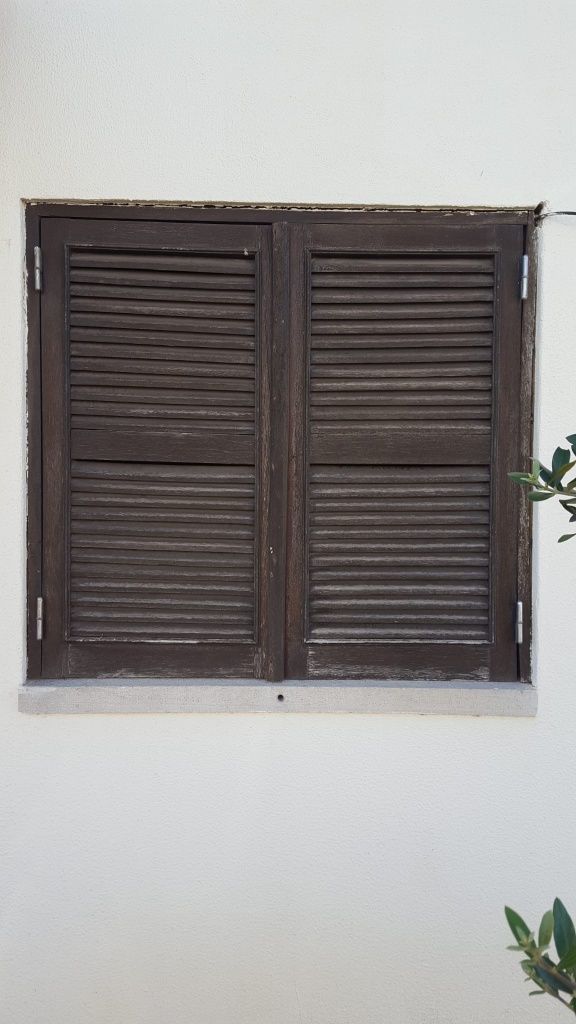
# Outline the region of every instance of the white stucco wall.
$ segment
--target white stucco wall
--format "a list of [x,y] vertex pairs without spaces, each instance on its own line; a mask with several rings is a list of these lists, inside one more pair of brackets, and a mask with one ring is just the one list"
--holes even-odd
[[[22,197],[478,205],[550,203],[553,208],[576,208],[576,6],[572,0],[296,0],[286,4],[265,0],[5,0],[2,9],[0,232],[0,1023],[15,1024],[496,1024],[562,1019],[563,1009],[528,998],[507,944],[501,906],[506,900],[534,919],[558,892],[576,911],[574,790],[576,687],[572,641],[576,599],[576,549],[555,546],[561,516],[537,509],[535,678],[541,695],[536,719],[230,715],[34,717],[16,713],[17,688],[24,672],[25,446]],[[536,450],[546,452],[576,425],[574,398],[576,220],[548,220],[541,233]]]

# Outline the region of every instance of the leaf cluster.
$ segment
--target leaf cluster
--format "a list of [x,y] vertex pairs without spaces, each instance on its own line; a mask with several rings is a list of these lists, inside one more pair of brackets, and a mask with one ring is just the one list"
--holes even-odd
[[[576,1015],[576,932],[573,922],[561,900],[555,899],[553,909],[545,913],[540,924],[537,937],[529,928],[522,918],[511,908],[506,907],[505,912],[508,923],[516,941],[509,949],[522,953],[520,965],[528,980],[536,986],[529,995],[548,994],[566,1006],[572,1013]],[[556,951],[556,958],[549,952],[553,938]]]
[[[569,523],[576,523],[576,476],[569,480],[565,478],[576,465],[576,458],[571,457],[576,454],[576,434],[570,435],[565,439],[571,444],[571,449],[557,447],[552,457],[551,468],[547,467],[534,458],[530,473],[515,472],[508,475],[515,482],[530,489],[526,497],[533,502],[538,502],[557,497],[560,504],[569,516]],[[559,536],[559,542],[564,542],[573,538],[576,533],[567,533]]]

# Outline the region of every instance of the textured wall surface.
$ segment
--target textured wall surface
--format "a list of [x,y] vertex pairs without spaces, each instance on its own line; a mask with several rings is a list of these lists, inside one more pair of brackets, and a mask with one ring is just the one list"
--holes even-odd
[[[576,606],[575,550],[555,546],[561,515],[537,509],[535,678],[541,699],[536,719],[227,715],[30,717],[16,713],[16,693],[24,672],[25,442],[22,198],[269,201],[496,205],[550,203],[553,208],[576,207],[574,106],[576,7],[571,0],[404,0],[294,0],[289,5],[262,0],[122,0],[6,0],[2,6],[0,244],[0,1022],[6,1024],[495,1024],[561,1019],[563,1011],[528,998],[507,943],[502,911],[505,899],[533,918],[558,893],[574,905],[576,675],[570,646]],[[575,426],[573,361],[574,348],[576,221],[548,220],[541,232],[537,380],[536,449],[544,452]]]

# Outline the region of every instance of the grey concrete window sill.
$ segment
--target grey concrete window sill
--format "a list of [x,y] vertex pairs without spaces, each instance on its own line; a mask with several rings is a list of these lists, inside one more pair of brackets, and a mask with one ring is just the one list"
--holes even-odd
[[533,717],[537,710],[537,691],[531,684],[464,681],[439,682],[369,681],[316,681],[312,683],[295,680],[279,683],[238,680],[222,681],[204,680],[58,680],[24,684],[19,691],[19,711],[32,714],[147,713],[356,713]]

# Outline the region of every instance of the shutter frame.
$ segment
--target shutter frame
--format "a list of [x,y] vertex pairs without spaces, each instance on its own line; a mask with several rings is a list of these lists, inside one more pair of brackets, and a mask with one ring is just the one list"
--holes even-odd
[[[294,458],[294,439],[298,434],[303,395],[298,396],[300,377],[298,342],[301,314],[298,310],[298,292],[304,293],[300,262],[303,236],[330,225],[338,232],[342,224],[360,233],[370,226],[407,232],[450,227],[477,232],[482,228],[497,235],[506,225],[526,237],[522,250],[531,253],[529,300],[523,304],[519,409],[519,440],[512,470],[525,463],[531,449],[536,283],[536,249],[533,211],[519,210],[485,211],[438,211],[326,210],[255,208],[186,208],[51,204],[28,203],[26,209],[26,246],[28,333],[28,672],[28,682],[59,677],[42,665],[41,652],[47,641],[36,641],[36,597],[46,592],[42,571],[42,549],[50,533],[42,528],[41,381],[40,307],[45,295],[33,290],[33,246],[41,244],[46,255],[46,228],[55,222],[88,220],[93,224],[115,220],[125,225],[147,222],[151,230],[165,224],[198,226],[259,224],[276,234],[283,224],[284,246],[290,248],[289,272],[279,270],[282,262],[275,243],[274,259],[275,291],[280,280],[289,281],[291,318],[295,326],[290,347],[290,454]],[[342,671],[335,673],[312,656],[309,666],[302,657],[295,613],[300,583],[294,562],[295,534],[302,492],[298,466],[290,468],[286,506],[291,510],[287,531],[288,564],[287,595],[288,665],[287,678],[305,678],[310,667],[309,679],[344,678],[354,673],[353,653],[342,655]],[[523,491],[513,489],[519,509],[508,520],[518,532],[516,594],[524,603],[524,643],[519,651],[520,672],[513,678],[531,681],[530,646],[530,555],[532,508]],[[388,665],[383,673],[379,652],[375,653],[373,679],[394,677],[432,679],[436,672],[427,659],[412,658],[408,648],[393,672]],[[278,666],[283,662],[282,635],[271,622],[278,614],[262,625],[262,637],[279,636],[273,658],[262,651],[247,668],[258,678],[281,679]],[[70,677],[120,677],[123,673],[115,651],[98,651],[99,665],[96,672],[87,659],[75,665]],[[270,363],[269,390],[273,396],[275,384],[286,370],[286,357],[280,357],[282,331],[277,329],[274,319],[275,341]],[[150,671],[149,676],[169,676],[193,679],[187,659],[178,660],[178,652],[165,644],[170,672]],[[269,571],[270,591],[284,601],[284,588],[278,586],[282,571],[282,542],[277,563]],[[209,658],[199,659],[196,677],[217,678]],[[275,483],[283,488],[282,451],[279,447],[275,464]],[[443,664],[436,677],[452,679],[456,674]],[[271,480],[267,481],[268,494],[262,493],[263,504],[274,492]],[[238,677],[233,665],[224,670],[222,676]],[[468,674],[459,672],[458,677],[478,678],[473,665]],[[491,678],[504,678],[495,666],[490,666]],[[49,627],[53,610],[46,604],[46,620]],[[274,293],[273,299],[276,309],[283,304]]]
[[[214,677],[249,678],[260,675],[265,653],[262,649],[261,580],[269,575],[265,531],[260,529],[255,539],[254,564],[258,567],[252,599],[256,633],[253,640],[245,633],[237,640],[222,620],[231,615],[235,621],[245,613],[231,609],[218,617],[198,601],[192,614],[189,607],[179,615],[160,598],[153,607],[144,592],[139,613],[132,613],[128,603],[111,612],[100,603],[104,615],[115,615],[125,623],[117,631],[113,621],[89,634],[82,630],[82,616],[94,615],[94,606],[86,613],[80,603],[85,594],[73,598],[76,623],[70,634],[69,619],[70,592],[66,585],[70,564],[70,540],[59,526],[69,518],[70,471],[81,465],[150,465],[142,474],[148,479],[164,465],[204,464],[210,476],[210,464],[235,466],[253,464],[255,476],[255,525],[267,517],[269,480],[261,471],[260,446],[263,442],[262,424],[270,418],[262,404],[269,403],[270,312],[271,234],[267,227],[252,226],[157,224],[58,219],[49,221],[43,232],[45,277],[42,304],[44,424],[43,432],[44,590],[46,609],[46,635],[42,645],[42,676],[50,678],[114,676],[204,678]],[[103,429],[94,429],[91,417],[83,414],[93,406],[74,399],[84,386],[71,385],[74,343],[68,341],[70,323],[74,318],[66,253],[91,250],[122,253],[128,265],[135,262],[130,253],[146,252],[175,254],[174,259],[208,252],[217,261],[252,253],[256,275],[255,435],[237,432],[237,428],[222,432],[194,426],[172,430],[170,418],[149,430],[146,420],[134,430],[128,424],[111,430],[105,418],[117,408],[93,402],[94,411],[103,410]],[[161,526],[142,523],[140,538],[133,543],[142,566],[147,565],[146,549],[161,547],[165,552],[160,561],[180,557],[178,549],[206,549],[207,554],[185,555],[188,560],[203,560],[204,571],[213,577],[211,559],[226,558],[209,539],[195,545],[188,539],[146,540],[146,531],[163,534]],[[209,320],[188,321],[194,330],[215,330],[219,339],[222,322]],[[128,521],[123,534],[122,525],[111,524],[120,537],[113,543],[124,561],[135,559],[124,557],[122,536],[133,529]],[[138,615],[151,623],[150,629],[141,632],[142,642],[135,638],[131,620]],[[187,622],[191,615],[210,621],[191,635]],[[194,342],[186,327],[178,353],[185,356]],[[169,418],[172,407],[167,403],[143,411]],[[73,524],[77,544],[84,544],[82,532],[86,524],[78,517]],[[81,307],[97,309],[85,319],[97,318],[98,300],[81,301]],[[226,540],[223,551],[246,549],[247,540],[229,545]],[[123,349],[122,371],[137,363]],[[192,304],[195,316],[211,315],[213,304],[206,309]],[[197,399],[192,394],[191,404],[177,413],[188,417]],[[131,302],[111,303],[105,298],[105,308],[131,306]],[[105,540],[88,540],[92,547],[97,543],[96,556],[101,547],[106,550]],[[164,321],[143,324],[152,334]],[[103,363],[106,372],[115,362],[97,358],[92,363]],[[177,525],[168,524],[171,537],[183,532]],[[223,350],[232,368],[235,357],[234,351]],[[137,400],[128,400],[127,410],[139,410]],[[93,354],[90,345],[77,344],[75,348]],[[210,532],[208,512],[204,515],[204,530]],[[240,364],[240,378],[248,376]],[[172,350],[166,350],[169,360],[175,356]],[[134,304],[130,316],[137,312],[138,303]],[[121,331],[129,326],[123,317]],[[168,302],[170,314],[177,307]],[[187,372],[186,363],[178,372]],[[106,533],[106,524],[98,529]]]
[[[293,518],[289,528],[290,606],[288,612],[288,678],[445,679],[490,679],[506,681],[518,680],[518,657],[513,632],[513,612],[518,590],[518,552],[516,540],[519,495],[506,476],[519,462],[519,402],[507,402],[506,395],[519,394],[521,369],[521,306],[518,287],[519,260],[524,248],[524,229],[508,225],[410,225],[406,227],[345,224],[304,227],[293,253],[292,275],[297,297],[293,306],[292,385],[293,422],[290,455]],[[311,542],[308,520],[311,464],[372,464],[375,455],[365,452],[367,436],[351,431],[347,424],[327,436],[310,418],[310,381],[308,363],[313,323],[310,319],[312,259],[322,271],[320,255],[328,259],[363,256],[375,258],[396,253],[399,258],[413,254],[494,256],[496,268],[495,299],[498,321],[493,334],[495,351],[493,392],[496,404],[491,446],[476,454],[494,468],[490,528],[491,602],[493,634],[488,641],[434,642],[428,636],[415,643],[406,638],[354,641],[354,637],[314,637],[308,625],[310,611],[308,554]],[[395,431],[383,426],[378,436],[387,455],[384,465],[394,458],[400,465],[415,461],[407,429]],[[438,462],[465,464],[466,443],[455,432],[453,447]],[[427,425],[428,436],[438,440],[431,426]],[[301,536],[305,538],[303,553],[298,547]]]

